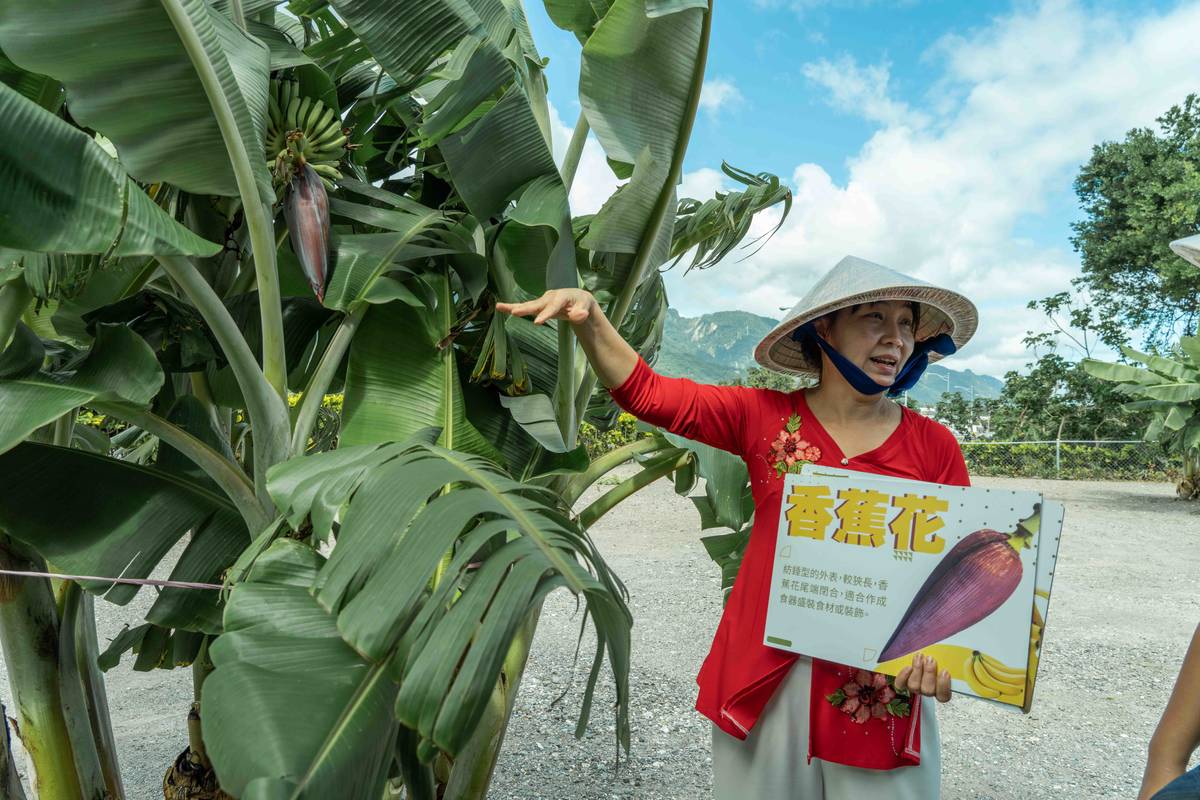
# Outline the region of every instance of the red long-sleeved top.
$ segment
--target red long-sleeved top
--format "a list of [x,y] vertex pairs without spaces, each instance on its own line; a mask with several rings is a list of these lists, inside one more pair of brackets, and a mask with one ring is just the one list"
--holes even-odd
[[[610,394],[617,404],[638,418],[676,434],[738,455],[747,464],[756,511],[750,539],[709,653],[699,672],[697,710],[731,735],[743,740],[798,656],[762,644],[784,479],[773,468],[772,444],[793,412],[801,417],[800,435],[820,450],[822,465],[943,484],[970,485],[962,452],[952,433],[939,423],[905,408],[898,427],[880,447],[848,459],[810,411],[803,390],[789,393],[746,387],[705,385],[683,378],[671,378],[656,373],[640,357],[632,374]],[[895,730],[882,737],[876,724],[857,724],[822,698],[846,683],[845,667],[814,659],[808,756],[864,768],[886,769],[919,763],[919,714],[894,719]]]

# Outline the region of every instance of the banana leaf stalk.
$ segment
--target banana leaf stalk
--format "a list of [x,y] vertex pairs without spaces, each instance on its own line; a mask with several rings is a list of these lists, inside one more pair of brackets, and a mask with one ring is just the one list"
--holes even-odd
[[[84,796],[76,768],[76,760],[62,703],[57,649],[58,635],[58,613],[49,579],[0,578],[0,645],[13,695],[18,699],[17,722],[22,742],[32,762],[34,775],[31,786],[36,796],[46,798],[74,798]],[[45,561],[27,554],[6,536],[0,533],[0,569],[45,571]],[[39,647],[30,646],[34,642],[44,643]]]
[[12,741],[8,725],[8,715],[4,705],[0,702],[0,795],[10,800],[28,800],[14,763]]
[[539,603],[529,613],[513,638],[504,661],[503,670],[488,702],[488,708],[464,750],[456,757],[442,800],[485,800],[503,744],[508,722],[517,697],[543,604]]
[[114,799],[126,797],[121,777],[115,735],[112,726],[103,674],[98,666],[99,648],[95,622],[95,598],[92,594],[80,591],[81,605],[80,616],[75,629],[75,656],[85,696],[89,718],[106,786]]
[[0,354],[4,351],[11,339],[17,323],[33,299],[32,295],[22,276],[19,275],[0,286]]
[[[123,797],[119,769],[116,758],[115,741],[108,716],[103,684],[92,683],[93,670],[89,668],[87,635],[89,622],[94,623],[94,608],[89,597],[74,580],[64,580],[59,629],[58,656],[62,706],[76,757],[77,767],[85,797]],[[109,747],[102,757],[100,740],[105,740]]]

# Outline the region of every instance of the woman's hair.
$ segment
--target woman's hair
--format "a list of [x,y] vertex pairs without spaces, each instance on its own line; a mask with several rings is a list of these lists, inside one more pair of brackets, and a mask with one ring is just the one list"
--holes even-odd
[[[821,350],[813,336],[805,336],[800,343],[801,350],[807,360],[815,365],[819,373],[822,367]],[[821,320],[829,320],[831,323],[840,310],[853,313],[864,304],[855,304],[843,309],[827,313],[813,321],[814,325]],[[909,303],[913,314],[913,321],[912,328],[914,332],[920,327],[920,304],[914,301]]]

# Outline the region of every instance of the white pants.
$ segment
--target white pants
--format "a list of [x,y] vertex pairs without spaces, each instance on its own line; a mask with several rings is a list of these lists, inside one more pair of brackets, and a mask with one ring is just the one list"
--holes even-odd
[[801,657],[796,661],[745,740],[738,740],[713,725],[712,760],[714,779],[714,800],[887,800],[938,800],[940,792],[940,742],[933,699],[925,696],[921,713],[921,764],[884,771],[858,768],[807,758],[811,676],[811,659]]

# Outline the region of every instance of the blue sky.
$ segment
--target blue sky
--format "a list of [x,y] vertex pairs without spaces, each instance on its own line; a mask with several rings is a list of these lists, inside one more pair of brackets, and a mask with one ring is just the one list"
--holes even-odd
[[[1200,29],[1200,2],[1045,0],[1034,2],[917,0],[718,0],[701,109],[685,161],[684,193],[701,198],[730,185],[717,171],[723,158],[744,169],[775,172],[796,192],[796,208],[778,236],[761,253],[741,263],[732,258],[704,273],[667,273],[671,304],[686,316],[735,307],[776,317],[843,254],[853,253],[965,292],[980,306],[981,326],[975,341],[954,358],[955,366],[1000,375],[1029,360],[1019,338],[1045,323],[1025,302],[1069,287],[1079,262],[1069,243],[1070,224],[1078,215],[1071,183],[1094,143],[1123,136],[1130,127],[1154,125],[1154,118],[1200,86],[1200,54],[1194,44]],[[559,151],[578,115],[579,42],[550,23],[540,2],[526,4],[538,50],[550,59],[548,74]],[[571,195],[574,213],[594,211],[616,184],[593,138]]]

